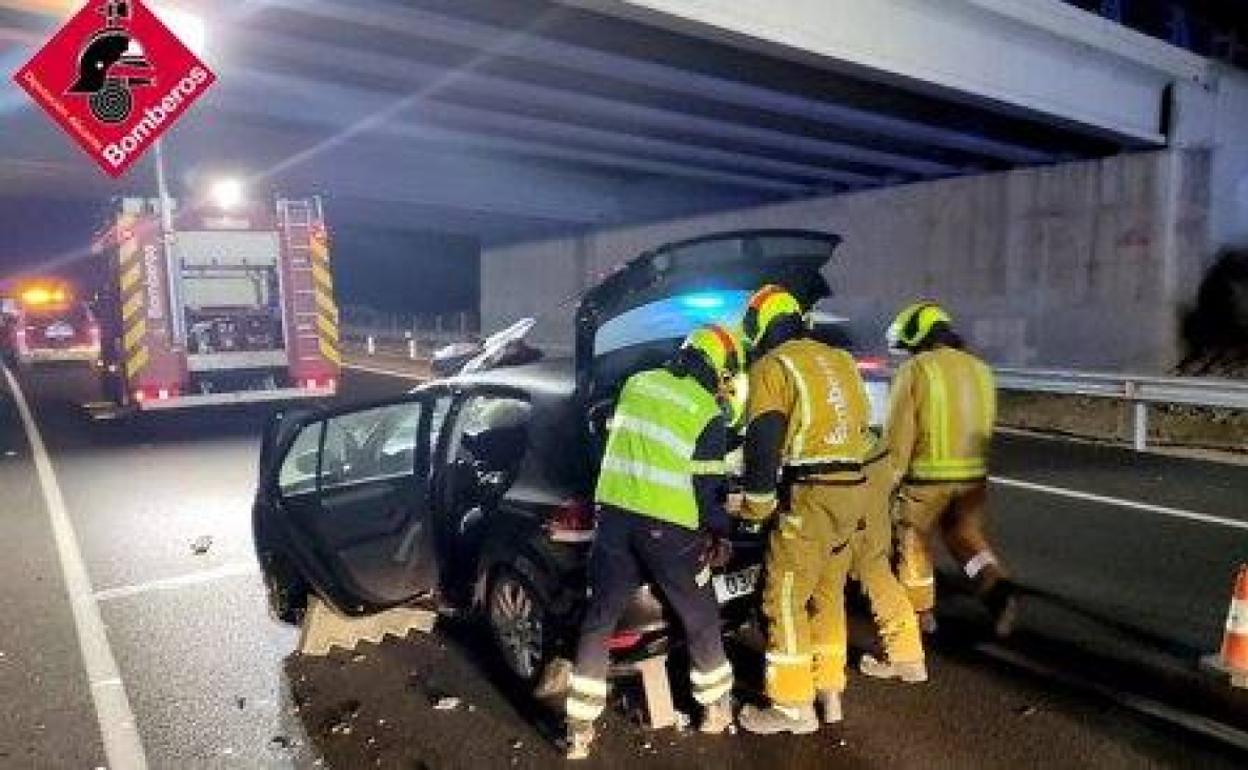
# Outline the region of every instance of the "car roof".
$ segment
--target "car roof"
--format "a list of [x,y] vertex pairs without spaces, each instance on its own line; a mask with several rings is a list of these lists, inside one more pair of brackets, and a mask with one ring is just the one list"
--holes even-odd
[[573,396],[575,388],[574,364],[570,357],[546,358],[538,362],[516,366],[504,366],[480,372],[455,376],[441,382],[454,385],[506,387],[521,390],[541,400],[563,400]]

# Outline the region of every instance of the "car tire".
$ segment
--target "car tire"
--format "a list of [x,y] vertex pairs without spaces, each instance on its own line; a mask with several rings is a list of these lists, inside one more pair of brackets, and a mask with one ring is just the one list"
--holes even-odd
[[262,558],[262,572],[270,611],[273,617],[280,622],[292,625],[300,625],[306,612],[308,597],[308,586],[286,558],[274,553],[267,553]]
[[483,613],[494,643],[508,672],[524,685],[535,685],[552,656],[555,631],[548,602],[529,580],[511,568],[501,567],[495,573],[488,586]]

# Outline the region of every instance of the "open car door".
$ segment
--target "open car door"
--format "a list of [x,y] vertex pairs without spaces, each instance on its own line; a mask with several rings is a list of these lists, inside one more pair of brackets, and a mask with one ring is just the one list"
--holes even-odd
[[751,294],[766,283],[781,284],[809,308],[832,293],[822,273],[840,242],[839,235],[803,230],[750,230],[720,233],[663,246],[639,256],[586,293],[578,306],[576,322],[576,360],[578,389],[590,404],[612,396],[628,375],[663,363],[691,330],[705,323],[739,324]]
[[280,531],[296,569],[323,598],[344,613],[362,614],[405,603],[438,588],[439,565],[431,531],[429,465],[431,418],[427,396],[412,395],[388,403],[285,417],[281,424],[272,426],[263,453],[261,482],[265,489],[264,527]]

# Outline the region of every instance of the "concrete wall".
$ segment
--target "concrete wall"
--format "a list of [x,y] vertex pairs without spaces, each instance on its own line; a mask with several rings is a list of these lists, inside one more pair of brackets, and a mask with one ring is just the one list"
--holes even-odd
[[1248,73],[1227,69],[1221,73],[1217,88],[1212,142],[1213,172],[1211,183],[1210,227],[1211,239],[1215,246],[1234,246],[1248,248]]
[[487,249],[482,258],[482,318],[487,330],[524,314],[542,318],[534,336],[547,343],[570,343],[572,303],[566,301],[577,289],[644,250],[664,242],[719,230],[758,227],[798,227],[835,231],[845,238],[829,276],[837,294],[826,307],[850,317],[861,340],[876,342],[895,309],[914,298],[931,297],[946,303],[973,344],[999,364],[1159,372],[1177,359],[1177,316],[1198,279],[1208,239],[1209,154],[1200,150],[1129,155],[1104,160],[946,180],[740,210],[677,221],[587,233],[573,238]]

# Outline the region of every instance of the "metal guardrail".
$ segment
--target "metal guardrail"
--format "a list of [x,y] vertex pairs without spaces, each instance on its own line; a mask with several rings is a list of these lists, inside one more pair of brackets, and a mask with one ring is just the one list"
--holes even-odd
[[1147,449],[1148,427],[1148,405],[1153,404],[1177,404],[1215,408],[1248,409],[1248,382],[1228,379],[1163,377],[1065,371],[1000,368],[995,370],[998,387],[1004,390],[1106,398],[1129,402],[1133,409],[1132,443],[1137,452]]

